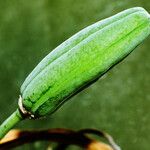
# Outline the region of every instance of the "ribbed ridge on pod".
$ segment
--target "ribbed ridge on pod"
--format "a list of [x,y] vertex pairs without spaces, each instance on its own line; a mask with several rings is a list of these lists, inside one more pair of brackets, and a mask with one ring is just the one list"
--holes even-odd
[[139,7],[135,7],[124,11],[115,15],[111,17],[98,22],[82,30],[64,42],[56,48],[42,60],[26,79],[21,88],[21,92],[23,99],[23,103],[25,108],[30,111],[37,116],[42,116],[55,111],[63,102],[82,89],[93,82],[101,76],[108,70],[117,63],[124,58],[138,45],[150,34],[150,16],[144,9]]

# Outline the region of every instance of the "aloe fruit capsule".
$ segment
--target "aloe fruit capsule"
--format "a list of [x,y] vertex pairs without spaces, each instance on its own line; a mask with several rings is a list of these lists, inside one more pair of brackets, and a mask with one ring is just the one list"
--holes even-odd
[[[95,81],[99,78],[113,66],[119,62],[129,54],[133,51],[133,49],[141,43],[150,33],[150,16],[144,9],[139,7],[135,7],[124,11],[113,16],[105,19],[94,24],[82,30],[64,42],[56,48],[41,61],[29,75],[26,79],[21,87],[21,92],[23,107],[29,112],[36,117],[44,116],[52,113],[67,100],[72,96],[86,87]],[[18,110],[17,116],[21,116]]]

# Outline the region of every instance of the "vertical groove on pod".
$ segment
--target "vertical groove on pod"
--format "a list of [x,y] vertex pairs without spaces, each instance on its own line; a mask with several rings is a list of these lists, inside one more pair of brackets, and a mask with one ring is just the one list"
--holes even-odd
[[[82,35],[82,32],[85,32],[83,31],[91,27],[92,27],[88,32],[90,33],[90,35],[98,31],[98,30],[103,28],[107,26],[108,25],[110,24],[108,23],[113,23],[113,21],[119,21],[117,20],[114,19],[118,19],[122,19],[122,17],[125,17],[129,15],[140,11],[144,11],[144,9],[139,7],[135,8],[132,8],[124,11],[115,15],[116,16],[110,17],[106,19],[110,19],[106,24],[106,26],[104,21],[107,20],[105,19],[94,24],[82,30],[66,41],[62,43],[62,44],[55,49],[51,53],[55,53],[55,51],[60,51],[62,45],[63,52],[60,52],[61,56],[62,55],[68,51],[69,49],[66,48],[70,47],[69,41],[68,43],[69,40],[73,43],[70,43],[72,44],[72,48],[82,41],[83,40],[89,36],[87,32],[86,33]],[[28,85],[29,85],[36,76],[39,73],[53,61],[54,61],[58,58],[56,57],[54,60],[52,57],[52,60],[47,60],[46,64],[42,66],[39,67],[42,67],[39,70],[36,68],[29,75],[23,84],[21,88],[21,93],[23,93]],[[101,23],[103,27],[101,28],[100,27],[94,28],[98,23],[98,25],[100,24],[101,26]],[[79,39],[80,39],[78,42],[78,35],[77,37],[78,33],[80,35]],[[45,59],[51,55],[52,54],[48,54],[50,55],[47,55]],[[68,42],[67,44],[69,45],[66,45],[65,45],[66,44],[64,43]],[[63,43],[65,46],[63,48]],[[102,23],[104,22],[104,26]],[[115,20],[111,20],[112,17],[112,19],[113,19]],[[43,58],[42,62],[44,60]],[[41,65],[42,61],[41,63],[39,65]],[[73,38],[75,37],[76,39]],[[59,54],[58,57],[60,56]],[[38,67],[40,66],[38,66],[36,66]],[[119,17],[120,15],[120,18]],[[95,31],[92,31],[93,30]],[[81,37],[82,36],[84,37]],[[36,71],[37,70],[39,71]]]

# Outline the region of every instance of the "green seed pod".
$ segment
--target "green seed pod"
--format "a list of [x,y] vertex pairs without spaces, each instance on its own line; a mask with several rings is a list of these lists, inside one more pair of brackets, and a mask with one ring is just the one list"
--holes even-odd
[[135,7],[124,11],[111,17],[98,22],[82,30],[64,42],[44,58],[30,74],[26,79],[21,88],[21,97],[19,100],[19,108],[9,117],[4,121],[0,127],[0,139],[16,124],[22,120],[28,117],[40,117],[53,112],[67,100],[72,96],[86,87],[95,81],[103,75],[107,71],[112,67],[123,59],[150,34],[150,16],[144,9],[139,7]]
[[53,112],[68,99],[75,94],[89,85],[95,81],[100,77],[113,66],[124,58],[138,45],[150,34],[150,15],[142,8],[136,7],[124,11],[111,17],[98,22],[82,30],[64,42],[44,58],[30,74],[26,79],[21,88],[21,93],[23,101],[24,108],[36,116],[39,117]]

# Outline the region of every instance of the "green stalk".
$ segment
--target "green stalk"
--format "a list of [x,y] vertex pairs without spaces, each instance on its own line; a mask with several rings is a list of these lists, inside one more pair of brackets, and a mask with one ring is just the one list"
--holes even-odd
[[1,139],[7,134],[9,130],[19,122],[22,120],[23,120],[23,119],[18,109],[14,112],[14,113],[5,120],[0,127],[0,139]]

